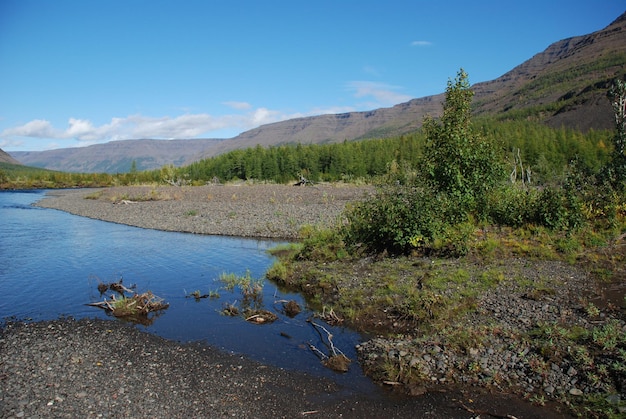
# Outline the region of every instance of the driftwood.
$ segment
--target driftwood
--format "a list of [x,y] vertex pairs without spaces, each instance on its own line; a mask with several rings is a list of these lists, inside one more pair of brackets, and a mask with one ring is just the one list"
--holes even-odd
[[316,314],[316,317],[318,317],[325,321],[327,323],[334,326],[343,323],[343,319],[340,318],[334,311],[334,309],[330,308],[327,312],[327,309],[325,305],[321,314],[320,313]]
[[[115,292],[109,298],[99,302],[89,303],[87,305],[103,309],[108,313],[115,317],[120,318],[144,325],[150,325],[158,315],[162,311],[168,308],[169,304],[165,303],[162,299],[156,296],[150,291],[139,294],[136,293],[122,284],[122,278],[118,282],[108,283],[98,283],[98,289],[102,295],[108,290]],[[130,293],[130,297],[125,295]]]
[[100,302],[90,303],[86,305],[102,308],[109,312],[116,317],[139,316],[145,316],[153,312],[163,310],[169,307],[169,304],[163,302],[161,298],[155,296],[151,291],[140,294],[135,294],[129,297],[116,298],[113,293],[110,300],[105,299]]
[[277,320],[279,318],[275,314],[267,310],[255,310],[249,309],[244,312],[245,320],[257,324],[262,324],[271,323]]
[[328,342],[327,346],[330,348],[330,355],[325,354],[313,345],[309,344],[310,349],[320,357],[323,365],[337,372],[347,372],[351,361],[344,353],[335,346],[332,340],[333,336],[324,326],[309,320],[309,322],[318,332],[323,340],[320,330],[324,331],[326,334],[326,338]]
[[[122,284],[124,278],[121,278],[118,282],[108,283],[104,283],[100,282],[97,287],[99,292],[103,294],[108,290],[114,291],[118,293],[123,296],[126,293],[134,293],[133,290],[126,287]],[[132,285],[131,288],[135,288]]]
[[296,186],[305,186],[308,184],[312,185],[313,183],[313,182],[301,175],[299,181],[293,185]]

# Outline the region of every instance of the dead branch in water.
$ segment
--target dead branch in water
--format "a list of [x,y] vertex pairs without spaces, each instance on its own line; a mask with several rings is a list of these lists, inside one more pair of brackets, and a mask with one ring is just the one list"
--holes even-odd
[[323,307],[323,311],[320,315],[319,313],[315,316],[320,318],[330,325],[338,325],[342,323],[343,323],[343,319],[342,319],[335,313],[333,308],[330,308],[327,312],[327,307],[325,306]]
[[245,320],[254,323],[259,324],[272,323],[279,318],[273,313],[267,310],[260,310],[262,309],[256,310],[249,309],[244,312]]
[[[108,290],[114,291],[118,293],[123,296],[126,293],[134,293],[133,290],[126,287],[122,284],[124,278],[120,278],[118,282],[106,283],[100,282],[97,287],[100,294],[104,294]],[[132,289],[135,286],[131,286]]]
[[342,372],[347,372],[351,361],[342,351],[335,346],[332,340],[333,336],[324,326],[309,320],[309,323],[318,331],[323,342],[323,338],[320,332],[320,329],[326,333],[326,340],[328,341],[328,345],[331,351],[330,355],[325,354],[313,345],[309,344],[310,349],[320,356],[323,365],[335,371]]

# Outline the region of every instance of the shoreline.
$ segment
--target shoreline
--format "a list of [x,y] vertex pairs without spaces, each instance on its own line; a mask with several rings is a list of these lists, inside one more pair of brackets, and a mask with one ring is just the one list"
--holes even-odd
[[535,418],[561,418],[566,416],[521,400],[513,395],[492,393],[476,388],[459,389],[451,388],[414,397],[399,396],[383,389],[377,394],[363,394],[339,386],[329,379],[258,363],[238,354],[228,353],[201,343],[182,344],[159,337],[117,320],[85,319],[65,319],[35,322],[8,322],[0,331],[0,418],[53,417],[57,418],[96,417],[116,418],[149,417],[179,418],[200,417],[290,418],[299,417],[397,418],[422,417],[445,418],[468,418],[481,413],[498,417]]
[[[326,379],[262,364],[200,344],[182,344],[164,339],[115,320],[61,319],[32,323],[10,322],[0,332],[0,417],[50,416],[59,417],[89,416],[112,417],[208,417],[236,416],[245,417],[412,417],[416,414],[433,417],[465,418],[479,414],[522,417],[570,417],[549,407],[536,406],[518,396],[471,386],[461,388],[445,384],[418,396],[408,397],[381,386],[379,394],[361,394]],[[79,215],[146,228],[155,228],[137,223],[141,219],[153,222],[158,212],[169,218],[168,227],[185,227],[190,233],[205,234],[244,235],[235,230],[247,213],[273,214],[282,222],[284,228],[273,233],[295,237],[300,226],[282,215],[285,209],[312,214],[311,208],[321,209],[327,220],[336,221],[337,211],[353,200],[359,199],[373,189],[352,187],[297,188],[283,185],[225,186],[212,185],[204,187],[126,187],[103,189],[53,191],[36,205]],[[215,219],[215,211],[224,213],[224,204],[239,211],[229,217],[231,229],[214,229],[206,233],[206,225],[225,227],[225,223],[208,223],[206,219]],[[259,231],[257,224],[247,222],[249,232]]]

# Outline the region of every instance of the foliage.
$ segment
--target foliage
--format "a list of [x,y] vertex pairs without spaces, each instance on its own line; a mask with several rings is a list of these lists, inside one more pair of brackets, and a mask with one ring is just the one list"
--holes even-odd
[[108,174],[91,174],[70,173],[54,171],[45,169],[7,163],[0,163],[0,189],[22,189],[45,188],[89,187],[112,186],[114,177]]
[[[619,225],[626,205],[623,175],[626,171],[624,160],[624,117],[626,98],[624,86],[618,83],[612,94],[618,127],[613,151],[599,154],[589,153],[595,146],[578,141],[580,154],[575,154],[561,172],[561,182],[553,175],[551,182],[538,187],[531,185],[530,175],[519,182],[512,175],[510,184],[504,181],[503,161],[492,137],[503,131],[490,131],[490,123],[483,119],[480,136],[471,123],[470,103],[472,96],[465,72],[461,70],[454,81],[449,81],[441,121],[425,118],[424,131],[427,140],[416,177],[412,181],[398,182],[382,187],[377,195],[368,201],[353,205],[347,212],[348,225],[343,229],[346,243],[352,248],[359,247],[372,252],[408,253],[416,250],[423,253],[455,256],[467,253],[472,236],[477,227],[472,225],[474,220],[503,226],[520,227],[532,225],[542,226],[555,231],[573,231],[590,222],[597,223],[601,218],[610,224]],[[542,153],[534,160],[544,176],[552,170],[546,153]],[[595,174],[600,166],[599,161],[604,161],[605,170],[612,175],[599,184]],[[574,242],[560,241],[556,248],[569,250]],[[561,131],[562,140],[551,144],[560,146],[571,132]],[[518,147],[514,165],[521,164],[521,154]],[[512,124],[517,128],[528,128],[528,125]],[[601,139],[596,138],[596,145],[604,144]],[[532,165],[525,163],[526,173]],[[558,165],[564,160],[556,159]]]
[[[439,123],[427,117],[424,124],[427,141],[420,171],[415,182],[407,186],[395,184],[382,188],[374,198],[353,206],[347,213],[348,224],[344,231],[346,242],[353,246],[362,245],[367,251],[405,253],[416,250],[454,256],[466,253],[468,249],[467,244],[474,228],[466,223],[475,215],[482,217],[488,216],[489,194],[504,177],[503,166],[493,143],[482,138],[472,129],[470,109],[472,94],[466,74],[462,69],[454,82],[449,81],[443,115]],[[421,179],[426,180],[421,186],[417,182]]]
[[300,232],[302,238],[302,242],[298,252],[300,258],[322,261],[332,261],[341,259],[347,256],[344,241],[338,229],[326,228],[318,228],[311,226],[304,226]]
[[610,161],[605,165],[603,172],[603,177],[613,190],[621,192],[626,192],[626,83],[624,80],[616,79],[607,94],[608,97],[611,102],[614,113],[616,126],[615,134],[613,138],[613,150],[610,157]]
[[423,163],[426,181],[437,191],[449,195],[455,204],[468,211],[473,211],[485,203],[486,194],[498,183],[503,180],[503,166],[494,143],[483,137],[471,126],[471,102],[473,95],[467,75],[461,68],[454,81],[449,80],[446,92],[446,98],[443,108],[443,115],[440,122],[428,117],[424,121],[423,127],[427,140]]
[[394,253],[407,253],[411,250],[428,246],[443,230],[443,216],[448,213],[452,217],[454,212],[447,199],[446,195],[436,193],[429,189],[420,189],[410,186],[389,186],[380,190],[372,199],[354,204],[346,213],[348,223],[343,232],[346,242],[353,247],[357,245],[364,245],[366,250],[378,252],[387,251]]

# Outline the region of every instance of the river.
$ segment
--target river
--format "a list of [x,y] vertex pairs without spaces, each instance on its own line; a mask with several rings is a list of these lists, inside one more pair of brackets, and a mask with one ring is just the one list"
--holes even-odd
[[[0,194],[0,320],[48,320],[63,317],[95,317],[121,321],[109,316],[101,309],[86,305],[106,298],[96,290],[99,282],[110,283],[122,279],[125,286],[136,286],[137,292],[151,291],[171,305],[151,324],[134,326],[168,339],[183,342],[199,341],[224,350],[242,354],[265,363],[331,377],[336,380],[368,391],[373,385],[363,375],[357,363],[353,361],[349,373],[339,374],[324,368],[309,345],[324,350],[324,333],[320,334],[307,320],[312,315],[301,296],[280,289],[268,280],[263,283],[263,306],[280,317],[275,323],[259,325],[247,322],[241,317],[226,316],[221,313],[225,304],[236,304],[242,298],[238,290],[227,291],[219,276],[225,273],[243,276],[249,271],[251,278],[260,279],[275,260],[266,251],[279,243],[274,241],[156,231],[105,222],[76,216],[60,211],[35,207],[33,203],[43,198],[46,191],[11,191]],[[333,335],[333,343],[356,362],[355,346],[361,339],[360,335],[345,328],[336,328],[323,324]],[[283,315],[281,301],[294,300],[306,310],[293,318]],[[219,293],[219,297],[196,300],[188,295],[197,290],[202,294]]]

